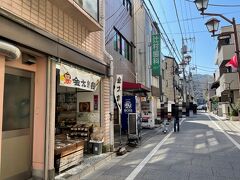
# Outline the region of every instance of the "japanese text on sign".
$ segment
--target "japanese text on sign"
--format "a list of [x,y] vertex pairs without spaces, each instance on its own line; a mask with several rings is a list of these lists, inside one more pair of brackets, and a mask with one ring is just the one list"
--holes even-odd
[[101,77],[97,76],[98,75],[91,74],[86,72],[69,66],[64,64],[61,64],[60,71],[60,85],[70,87],[83,89],[91,91],[95,91],[100,82]]
[[161,55],[160,51],[161,53],[160,48],[160,36],[159,34],[156,34],[152,35],[152,75],[155,76],[160,76],[160,56]]
[[114,93],[117,105],[120,111],[122,110],[122,82],[123,84],[122,80],[122,78],[123,80],[122,75],[116,75],[116,79]]

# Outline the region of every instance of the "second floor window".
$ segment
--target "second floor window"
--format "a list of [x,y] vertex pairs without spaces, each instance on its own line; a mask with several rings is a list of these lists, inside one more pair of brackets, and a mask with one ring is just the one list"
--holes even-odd
[[125,58],[131,62],[132,62],[133,58],[133,48],[131,44],[117,31],[115,31],[116,35],[115,33],[114,42],[114,50],[118,52]]
[[123,0],[123,6],[125,6],[127,10],[128,11],[130,16],[132,16],[132,4],[130,0]]
[[99,21],[99,0],[74,0],[77,4],[91,16],[97,21]]

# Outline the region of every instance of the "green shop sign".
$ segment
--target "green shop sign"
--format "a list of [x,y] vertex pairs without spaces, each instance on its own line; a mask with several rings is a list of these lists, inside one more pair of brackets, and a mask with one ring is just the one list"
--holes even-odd
[[161,53],[160,48],[160,34],[155,34],[153,35],[152,36],[152,75],[155,76],[160,76],[160,57]]

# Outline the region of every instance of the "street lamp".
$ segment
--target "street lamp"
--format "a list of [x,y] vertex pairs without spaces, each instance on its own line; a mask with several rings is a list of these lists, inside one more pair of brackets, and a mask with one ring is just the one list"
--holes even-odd
[[[239,47],[237,31],[236,23],[235,18],[231,18],[233,19],[231,20],[227,18],[221,14],[213,13],[207,13],[203,12],[207,9],[208,5],[208,1],[210,0],[195,0],[194,3],[195,3],[197,8],[201,13],[201,15],[216,16],[220,17],[231,24],[233,26],[233,30],[235,43],[235,51],[238,63],[238,72],[240,72],[240,66],[239,51]],[[208,29],[213,35],[214,36],[216,31],[218,30],[219,24],[220,21],[214,18],[210,20],[206,23],[206,25]],[[240,81],[240,77],[239,75],[239,79]]]
[[184,58],[186,63],[189,64],[189,62],[190,62],[192,57],[190,55],[186,55]]
[[217,32],[219,27],[219,23],[220,21],[219,20],[215,18],[212,18],[205,23],[205,24],[209,32],[213,34],[212,36],[215,36],[215,32]]
[[[233,27],[234,38],[235,44],[235,53],[237,58],[238,66],[237,70],[238,74],[238,75],[239,87],[240,85],[240,66],[239,49],[239,44],[238,39],[237,28],[235,18],[229,19],[223,15],[222,14],[212,13],[207,13],[203,12],[207,9],[208,4],[208,0],[195,0],[194,2],[196,5],[198,10],[201,11],[201,15],[216,16],[220,17],[231,24]],[[214,37],[215,33],[218,29],[219,24],[219,20],[215,19],[209,20],[206,24],[206,25],[209,31],[212,32],[212,33]],[[240,91],[240,86],[239,88],[239,93]]]
[[206,10],[208,6],[208,1],[210,0],[195,0],[194,2],[196,5],[197,9],[203,13],[204,13],[204,10]]

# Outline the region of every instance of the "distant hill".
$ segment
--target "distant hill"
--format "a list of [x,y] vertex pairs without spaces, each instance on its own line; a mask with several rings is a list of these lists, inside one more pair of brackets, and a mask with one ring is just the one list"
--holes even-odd
[[195,101],[199,104],[204,104],[206,101],[206,92],[208,85],[206,84],[214,82],[213,81],[213,76],[206,74],[193,74],[192,78],[193,84],[192,82],[193,86],[193,92]]

